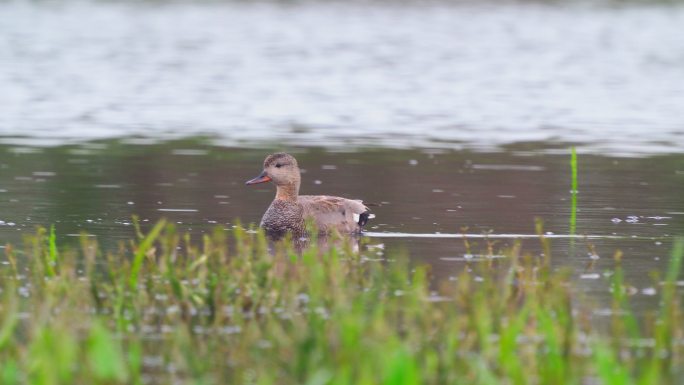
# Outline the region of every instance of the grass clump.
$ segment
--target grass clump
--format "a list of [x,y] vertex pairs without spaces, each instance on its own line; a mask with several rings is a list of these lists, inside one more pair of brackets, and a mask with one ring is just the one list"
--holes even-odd
[[452,281],[432,282],[428,266],[412,266],[405,257],[392,256],[382,261],[370,261],[344,244],[324,251],[312,246],[298,254],[287,240],[270,246],[261,232],[248,232],[238,227],[230,234],[219,228],[194,243],[188,235],[178,233],[173,225],[160,222],[146,235],[137,230],[138,238],[112,252],[102,253],[95,239],[83,236],[78,249],[57,250],[54,231],[40,230],[28,240],[22,253],[6,246],[7,264],[0,266],[0,383],[5,384],[309,384],[383,384],[392,385],[435,384],[681,384],[683,320],[681,298],[675,287],[684,252],[681,240],[674,247],[671,269],[662,284],[660,310],[639,321],[630,309],[618,263],[610,276],[613,295],[611,327],[601,328],[594,315],[596,305],[576,291],[570,271],[550,269],[548,256],[521,256],[516,245],[501,258],[472,262]]

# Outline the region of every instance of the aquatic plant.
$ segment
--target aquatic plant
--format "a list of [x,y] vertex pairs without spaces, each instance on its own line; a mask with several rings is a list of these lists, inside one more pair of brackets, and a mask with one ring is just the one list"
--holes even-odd
[[[571,270],[550,268],[550,256],[524,255],[517,244],[501,253],[506,257],[474,259],[452,281],[434,282],[429,267],[412,265],[404,255],[387,255],[382,261],[366,258],[343,242],[324,251],[313,244],[298,254],[289,240],[270,245],[262,233],[237,226],[230,232],[218,228],[197,240],[162,221],[116,250],[103,252],[94,237],[82,236],[79,245],[58,249],[54,231],[39,230],[27,239],[23,250],[5,246],[6,263],[0,266],[0,383],[5,384],[331,384],[630,384],[681,384],[684,326],[680,291],[676,285],[682,266],[684,240],[674,243],[670,267],[660,287],[660,309],[641,318],[632,311],[618,252],[614,268],[605,274],[613,294],[607,305],[585,297],[575,284]],[[609,307],[607,323],[595,311]]]

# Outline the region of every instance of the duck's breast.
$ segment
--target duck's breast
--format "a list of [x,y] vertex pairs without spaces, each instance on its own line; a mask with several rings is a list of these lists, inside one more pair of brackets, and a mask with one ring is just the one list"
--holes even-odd
[[319,196],[303,195],[298,197],[298,202],[301,204],[305,218],[313,218],[320,232],[328,232],[336,230],[343,233],[357,233],[362,229],[358,221],[362,215],[367,215],[368,209],[361,200],[355,200],[332,196]]
[[263,215],[260,226],[265,229],[268,234],[283,234],[287,232],[291,232],[296,235],[302,234],[304,230],[304,219],[302,205],[295,202],[275,199]]

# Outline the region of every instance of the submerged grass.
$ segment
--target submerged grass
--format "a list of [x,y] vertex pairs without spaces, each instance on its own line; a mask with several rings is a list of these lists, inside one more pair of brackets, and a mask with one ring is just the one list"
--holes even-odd
[[0,265],[0,384],[308,384],[402,384],[679,384],[682,380],[684,323],[681,300],[676,285],[684,253],[684,240],[675,242],[670,267],[661,286],[659,311],[638,319],[631,310],[619,260],[609,275],[612,295],[609,327],[600,327],[596,314],[597,304],[575,289],[571,271],[550,269],[550,256],[524,256],[516,245],[501,258],[472,262],[453,281],[431,282],[429,267],[412,265],[402,256],[390,256],[382,261],[371,261],[352,251],[347,243],[324,251],[312,246],[298,254],[287,241],[270,246],[261,232],[247,232],[238,227],[229,234],[219,228],[196,243],[170,225],[160,221],[146,236],[137,229],[138,238],[104,255],[93,238],[82,237],[79,250],[57,250],[54,233],[41,229],[28,240],[22,254],[6,246],[8,264]]

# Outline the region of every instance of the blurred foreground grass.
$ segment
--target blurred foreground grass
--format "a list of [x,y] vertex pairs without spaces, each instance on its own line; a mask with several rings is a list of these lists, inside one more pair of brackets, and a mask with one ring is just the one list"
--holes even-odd
[[369,261],[345,246],[323,251],[311,246],[299,256],[288,242],[276,244],[270,254],[263,234],[236,229],[229,234],[219,228],[194,244],[187,235],[178,234],[172,225],[160,222],[146,235],[141,235],[115,252],[102,254],[94,238],[82,237],[80,250],[59,250],[53,232],[42,229],[28,239],[22,252],[6,247],[7,263],[0,266],[0,383],[5,384],[351,384],[640,384],[681,384],[683,380],[684,324],[681,293],[675,291],[684,251],[683,241],[676,241],[669,269],[658,289],[660,310],[639,319],[631,311],[618,253],[614,270],[607,274],[613,295],[608,327],[601,327],[592,319],[597,305],[578,291],[569,271],[550,269],[548,256],[524,256],[517,246],[504,252],[505,257],[472,262],[454,281],[431,283],[429,268],[410,266],[404,257],[391,255],[384,261]]

